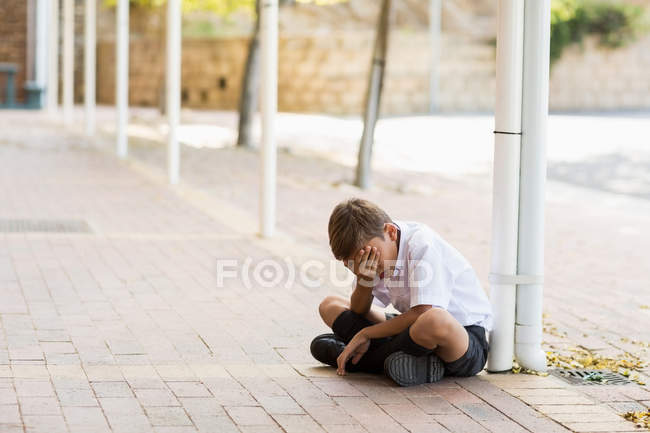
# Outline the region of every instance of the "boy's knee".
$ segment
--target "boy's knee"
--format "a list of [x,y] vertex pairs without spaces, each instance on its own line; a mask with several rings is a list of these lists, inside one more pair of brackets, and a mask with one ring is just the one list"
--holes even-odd
[[445,310],[438,308],[431,308],[418,317],[411,327],[411,337],[416,341],[426,342],[428,346],[434,345],[436,346],[444,342],[452,332],[454,324],[452,316]]
[[321,302],[319,306],[319,313],[321,317],[330,328],[336,318],[342,311],[346,309],[347,302],[346,299],[339,296],[332,295],[324,298]]

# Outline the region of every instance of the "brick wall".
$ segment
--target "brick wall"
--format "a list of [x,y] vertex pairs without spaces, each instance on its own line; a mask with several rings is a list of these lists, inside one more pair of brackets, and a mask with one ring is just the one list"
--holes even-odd
[[[0,62],[14,63],[19,67],[15,78],[15,82],[17,101],[22,101],[24,97],[23,85],[24,85],[26,71],[27,41],[27,0],[0,0]],[[0,79],[0,97],[4,102],[5,98],[5,74],[1,74]]]

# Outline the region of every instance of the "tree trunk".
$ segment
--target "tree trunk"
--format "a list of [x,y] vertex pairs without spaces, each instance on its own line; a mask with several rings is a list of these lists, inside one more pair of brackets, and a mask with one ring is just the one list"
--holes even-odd
[[260,9],[260,0],[256,0],[256,20],[253,35],[249,43],[248,54],[245,67],[239,104],[239,117],[237,145],[244,147],[253,147],[252,136],[253,116],[257,109],[259,86],[259,51]]
[[378,116],[384,76],[389,28],[389,20],[391,5],[391,0],[382,0],[381,11],[380,11],[369,77],[365,103],[364,124],[363,132],[360,144],[358,158],[358,163],[356,173],[355,185],[363,189],[369,188],[371,184],[370,175],[370,165],[375,126]]

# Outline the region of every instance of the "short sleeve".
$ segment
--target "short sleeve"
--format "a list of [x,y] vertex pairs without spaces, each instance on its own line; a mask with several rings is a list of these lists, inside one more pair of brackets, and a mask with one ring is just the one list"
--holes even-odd
[[408,268],[408,274],[410,293],[410,308],[419,305],[429,305],[445,309],[448,309],[451,297],[451,289],[445,282],[445,273],[443,261],[439,251],[432,245],[420,237],[414,236],[411,240],[413,245],[409,245]]

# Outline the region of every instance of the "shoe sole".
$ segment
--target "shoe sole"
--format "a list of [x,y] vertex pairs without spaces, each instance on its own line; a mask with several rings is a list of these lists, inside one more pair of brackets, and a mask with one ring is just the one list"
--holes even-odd
[[428,383],[433,383],[442,379],[444,375],[444,364],[436,355],[432,354],[418,357],[401,352],[396,352],[388,356],[385,362],[385,371],[387,375],[399,385],[404,387]]

